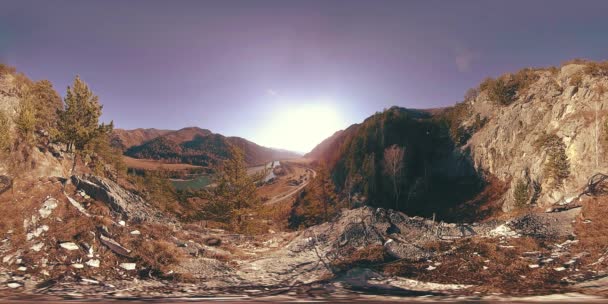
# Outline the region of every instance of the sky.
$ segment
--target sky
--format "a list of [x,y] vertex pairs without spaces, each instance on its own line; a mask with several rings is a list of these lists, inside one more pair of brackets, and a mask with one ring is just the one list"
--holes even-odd
[[81,75],[104,104],[103,120],[114,120],[118,128],[149,128],[176,129],[196,125],[226,135],[243,137],[263,145],[305,152],[334,132],[393,105],[411,108],[429,108],[449,106],[461,100],[465,91],[487,77],[515,71],[521,68],[551,66],[573,58],[608,60],[608,1],[409,1],[309,0],[305,1],[227,0],[176,1],[132,0],[126,1],[0,0],[0,61],[14,66],[34,80],[49,79],[62,96],[75,75]]

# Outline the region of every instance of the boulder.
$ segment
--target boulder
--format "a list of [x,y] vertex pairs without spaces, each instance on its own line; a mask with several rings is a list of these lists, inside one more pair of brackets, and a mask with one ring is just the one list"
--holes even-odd
[[93,175],[86,175],[84,176],[72,176],[72,182],[78,189],[83,191],[96,200],[103,202],[109,206],[113,211],[123,216],[132,220],[141,221],[151,220],[155,219],[160,220],[160,215],[148,204],[139,196],[130,192],[111,180]]
[[101,243],[108,247],[110,249],[117,254],[123,256],[128,256],[130,253],[132,251],[124,247],[112,239],[109,238],[104,236],[105,235],[100,235],[100,239]]
[[79,246],[72,242],[63,242],[65,243],[60,243],[60,247],[61,247],[69,251],[79,250],[80,248]]

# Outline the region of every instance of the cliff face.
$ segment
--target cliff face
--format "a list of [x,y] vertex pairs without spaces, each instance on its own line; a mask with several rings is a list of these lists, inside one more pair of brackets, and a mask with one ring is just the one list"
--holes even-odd
[[[508,191],[495,194],[493,203],[502,206],[504,212],[529,203],[544,206],[575,199],[582,192],[591,176],[597,173],[608,173],[608,98],[602,91],[608,91],[608,63],[579,62],[557,68],[527,69],[486,81],[466,96],[466,100],[449,108],[420,111],[430,117],[415,117],[412,124],[399,126],[390,134],[385,132],[392,125],[399,125],[391,112],[416,113],[416,111],[394,108],[372,116],[362,123],[336,133],[314,149],[306,156],[329,164],[338,188],[343,191],[349,178],[365,175],[364,170],[341,169],[341,162],[359,168],[365,167],[365,163],[352,155],[376,153],[375,174],[383,174],[383,161],[376,156],[393,143],[403,147],[406,152],[403,195],[420,194],[419,183],[428,192],[436,182],[428,176],[462,178],[458,165],[464,162],[448,157],[433,156],[424,162],[432,166],[424,166],[423,178],[411,174],[422,161],[409,159],[407,155],[427,144],[424,136],[416,140],[407,140],[417,128],[427,128],[426,135],[437,138],[430,149],[439,151],[441,155],[454,155],[467,161],[480,177],[507,185]],[[425,195],[420,203],[438,211],[446,211],[437,197]],[[446,193],[453,202],[445,203],[454,206],[464,202],[455,197],[470,190],[457,185],[452,194]],[[447,137],[451,138],[452,145],[436,146]],[[351,187],[356,192],[368,186],[364,178],[363,187]],[[371,197],[370,205],[383,198]],[[375,126],[370,123],[379,119],[380,123]],[[450,179],[450,185],[460,181]]]
[[[475,133],[461,149],[469,150],[476,169],[484,171],[511,185],[510,190],[504,198],[503,210],[509,210],[515,207],[515,190],[517,183],[527,184],[529,197],[538,192],[537,204],[546,205],[563,200],[570,200],[581,192],[590,177],[597,172],[608,173],[608,146],[607,127],[608,99],[601,93],[601,86],[608,87],[608,79],[588,72],[585,64],[568,64],[556,70],[534,70],[537,79],[531,82],[528,88],[517,92],[512,103],[508,105],[503,105],[494,100],[489,90],[481,90],[477,96],[465,102],[471,111],[461,123],[461,127],[471,126],[479,116],[487,119],[487,123]],[[570,173],[563,181],[561,185],[557,185],[550,173],[551,154],[549,149],[542,145],[543,139],[551,135],[562,141]],[[533,183],[537,184],[535,191]]]

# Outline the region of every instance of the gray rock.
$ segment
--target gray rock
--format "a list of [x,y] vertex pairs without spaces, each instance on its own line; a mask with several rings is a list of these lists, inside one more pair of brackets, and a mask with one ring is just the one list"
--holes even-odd
[[112,239],[109,238],[102,235],[101,234],[100,239],[101,243],[108,247],[110,249],[117,254],[124,256],[128,256],[131,251],[131,250],[128,249],[124,247]]
[[80,248],[79,246],[72,242],[63,242],[65,243],[60,243],[60,247],[61,247],[69,251],[79,250]]
[[41,217],[42,218],[46,218],[50,216],[52,212],[58,205],[58,204],[57,200],[51,197],[50,197],[45,200],[41,209],[39,209],[39,213]]
[[134,263],[121,263],[119,266],[124,269],[127,270],[135,270],[136,268],[136,264]]
[[94,199],[105,203],[114,211],[129,219],[140,221],[150,220],[167,221],[166,217],[163,218],[159,213],[154,211],[155,209],[150,207],[141,197],[123,188],[114,182],[108,179],[92,175],[86,175],[84,176],[72,176],[72,181],[77,188],[84,191]]

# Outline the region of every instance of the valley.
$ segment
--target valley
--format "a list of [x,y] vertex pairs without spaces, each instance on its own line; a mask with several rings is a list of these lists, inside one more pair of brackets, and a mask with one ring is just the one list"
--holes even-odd
[[526,69],[485,80],[453,106],[440,109],[412,109],[394,106],[373,114],[322,141],[306,155],[265,147],[240,137],[228,137],[203,128],[114,130],[113,123],[100,122],[102,106],[86,83],[76,76],[63,101],[47,82],[35,82],[7,67],[0,68],[0,301],[111,301],[132,300],[167,302],[192,301],[401,302],[493,302],[603,302],[608,294],[608,174],[608,103],[606,97],[608,62],[574,61],[554,67]]

